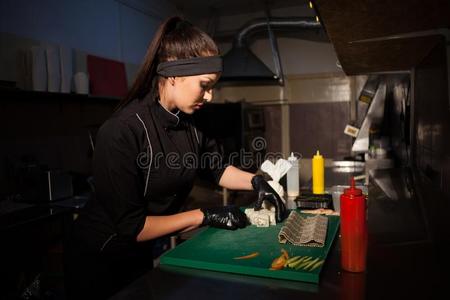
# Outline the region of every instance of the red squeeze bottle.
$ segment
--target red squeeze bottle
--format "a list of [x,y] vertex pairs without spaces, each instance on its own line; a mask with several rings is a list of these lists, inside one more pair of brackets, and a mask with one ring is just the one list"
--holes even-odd
[[366,265],[367,243],[367,236],[366,203],[366,199],[361,190],[362,189],[355,188],[355,182],[353,177],[351,180],[351,187],[344,190],[344,192],[340,197],[340,210],[341,222],[340,226],[341,242],[341,267],[345,270],[352,272],[361,272],[365,271]]

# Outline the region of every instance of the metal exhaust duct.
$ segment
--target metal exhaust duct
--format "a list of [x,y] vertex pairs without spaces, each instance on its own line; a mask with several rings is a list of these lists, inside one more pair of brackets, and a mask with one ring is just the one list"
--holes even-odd
[[223,56],[223,70],[220,81],[226,83],[235,83],[272,84],[283,84],[283,78],[281,68],[281,63],[278,48],[273,46],[277,44],[272,34],[269,35],[272,45],[272,52],[276,68],[276,74],[271,71],[250,49],[247,44],[247,39],[250,34],[263,30],[268,29],[270,33],[270,29],[287,29],[291,28],[295,29],[299,28],[304,29],[322,29],[322,25],[313,18],[305,17],[290,17],[288,18],[259,18],[251,21],[241,28],[234,39],[232,49]]

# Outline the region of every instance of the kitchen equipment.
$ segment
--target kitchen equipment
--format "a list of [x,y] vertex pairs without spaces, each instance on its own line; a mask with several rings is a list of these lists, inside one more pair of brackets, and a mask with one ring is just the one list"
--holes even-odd
[[[328,229],[325,244],[323,248],[296,246],[289,244],[278,244],[278,234],[284,222],[265,228],[258,228],[254,226],[248,226],[243,229],[232,231],[214,228],[209,228],[201,232],[162,255],[160,265],[172,265],[193,268],[248,275],[317,283],[323,265],[310,272],[285,268],[281,270],[270,270],[271,262],[281,254],[281,249],[285,249],[291,257],[296,256],[310,256],[326,259],[328,253],[338,230],[339,222],[339,216],[328,216]],[[251,259],[243,259],[237,260],[232,258],[246,255],[259,251],[259,255]]]
[[341,267],[345,270],[353,272],[361,272],[365,271],[366,265],[367,243],[368,233],[367,229],[366,208],[366,198],[361,189],[356,188],[354,179],[352,178],[350,188],[344,190],[344,194],[341,195],[340,200],[340,204],[341,226],[340,230],[341,236]]
[[312,163],[312,188],[313,194],[323,194],[324,192],[324,159],[322,155],[320,155],[320,151],[319,153],[318,149],[316,155],[313,156]]
[[362,173],[364,172],[365,162],[357,161],[333,161],[332,165],[333,171],[333,172],[340,173],[358,173],[358,172]]
[[[333,208],[336,212],[340,212],[340,197],[344,192],[344,190],[350,188],[350,186],[348,185],[333,185],[330,190],[332,197]],[[367,186],[359,185],[355,187],[361,189],[363,194],[367,196],[368,194],[368,190]]]
[[[356,138],[352,146],[352,152],[358,153],[363,152],[369,151],[369,136],[370,128],[374,128],[379,126],[382,122],[384,117],[385,100],[387,91],[387,85],[385,81],[380,80],[380,82],[373,86],[367,94],[364,97],[363,93],[361,94],[364,100],[370,101],[368,109],[366,114]],[[361,103],[362,101],[357,102]],[[367,95],[371,94],[371,96]]]
[[313,194],[306,192],[302,191],[301,195],[294,200],[296,204],[297,208],[304,209],[330,208],[331,206],[332,200],[332,196],[329,194],[323,193],[325,194]]
[[[293,28],[297,30],[301,30],[305,32],[314,31],[315,37],[319,37],[323,31],[321,24],[311,17],[304,17],[276,18],[267,16],[267,18],[260,18],[254,19],[245,24],[237,33],[234,39],[232,47],[228,52],[223,55],[223,71],[220,79],[220,83],[237,84],[244,82],[255,84],[276,84],[283,85],[284,83],[278,48],[276,38],[271,30],[276,28],[276,30]],[[266,29],[269,31],[269,41],[271,45],[273,59],[276,71],[275,75],[253,52],[250,48],[249,36]]]
[[299,194],[299,167],[298,158],[294,156],[294,152],[291,152],[291,154],[289,158],[288,157],[288,161],[291,165],[291,168],[288,170],[287,175],[287,193],[288,197],[297,197]]
[[292,210],[291,212],[286,220],[285,225],[281,229],[279,235],[279,242],[284,244],[289,243],[299,246],[314,247],[323,247],[325,242],[328,223],[328,217],[318,214],[314,214],[310,216],[304,217]]

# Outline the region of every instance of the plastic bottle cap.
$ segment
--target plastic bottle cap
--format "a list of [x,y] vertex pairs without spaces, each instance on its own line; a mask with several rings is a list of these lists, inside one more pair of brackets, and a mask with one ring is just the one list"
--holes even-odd
[[362,190],[358,188],[355,187],[355,181],[353,176],[351,179],[351,184],[350,188],[348,188],[344,190],[344,194],[354,196],[358,196],[362,195]]
[[288,158],[289,161],[296,161],[297,160],[297,156],[296,158],[293,152],[291,152],[291,154]]
[[322,156],[319,151],[320,150],[317,150],[315,155],[314,156],[314,157],[321,158]]

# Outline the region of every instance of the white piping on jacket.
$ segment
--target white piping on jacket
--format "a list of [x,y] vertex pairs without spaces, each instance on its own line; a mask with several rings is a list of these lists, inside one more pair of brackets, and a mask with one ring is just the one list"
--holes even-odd
[[[165,110],[172,115],[177,118],[177,124],[175,125],[178,125],[180,120],[178,116],[178,115],[180,112],[180,110],[179,110],[175,113],[173,113],[165,108],[161,103],[159,100],[159,103],[164,110]],[[194,130],[197,141],[200,146],[200,143],[196,128],[195,127],[194,125]]]
[[160,106],[167,112],[175,117],[176,117],[177,121],[176,127],[178,125],[180,120],[178,116],[178,115],[180,112],[180,110],[179,110],[175,113],[173,113],[165,108],[161,103],[159,100],[159,102]]
[[150,173],[151,166],[152,162],[153,152],[152,147],[147,129],[144,122],[136,112],[136,115],[139,120],[142,124],[144,128],[146,135],[147,140],[149,145],[150,153],[150,160],[149,164],[148,169],[144,191],[144,197],[146,196],[148,185]]
[[108,243],[116,236],[118,235],[115,233],[114,233],[105,241],[100,250],[100,252],[102,252]]
[[198,143],[200,146],[200,143],[196,128],[194,125],[194,132]]

